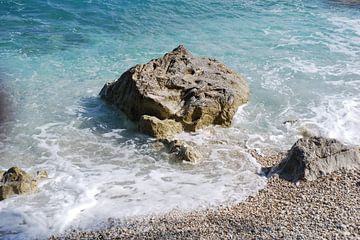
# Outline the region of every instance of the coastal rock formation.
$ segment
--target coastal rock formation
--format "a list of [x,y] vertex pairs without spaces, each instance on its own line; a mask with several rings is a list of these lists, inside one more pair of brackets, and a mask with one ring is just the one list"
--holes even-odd
[[189,144],[184,141],[178,140],[172,140],[165,139],[161,140],[167,149],[169,153],[175,156],[178,160],[188,162],[194,163],[199,161],[202,157],[202,154],[196,149]]
[[[231,124],[233,116],[240,105],[248,102],[249,90],[247,84],[243,78],[223,64],[214,59],[196,57],[191,54],[185,47],[180,45],[172,51],[159,58],[152,60],[146,64],[139,64],[131,68],[122,74],[118,80],[105,84],[100,93],[101,97],[121,109],[129,118],[135,121],[140,120],[141,125],[140,129],[149,134],[148,127],[144,127],[144,117],[140,119],[144,115],[154,116],[160,120],[170,119],[181,124],[184,131],[192,131],[212,124],[226,126]],[[150,122],[149,118],[145,116],[147,124]],[[166,135],[172,133],[165,129]],[[176,126],[176,133],[179,128]],[[156,122],[152,118],[151,122]],[[149,133],[155,136],[156,134]]]
[[138,125],[138,127],[139,131],[149,135],[158,139],[163,139],[181,132],[183,131],[183,127],[182,127],[181,123],[177,122],[173,119],[169,119],[161,120],[156,117],[146,115],[142,115],[140,119]]
[[335,139],[334,139],[313,136],[311,137],[299,139],[292,147],[289,151],[286,158],[277,166],[273,167],[271,171],[277,173],[284,178],[291,181],[304,180],[311,181],[340,169],[350,170],[351,169],[360,169],[360,150],[357,148],[350,148]]
[[18,194],[32,193],[38,191],[37,179],[46,178],[47,176],[47,172],[43,170],[37,172],[37,176],[33,177],[27,173],[23,170],[17,167],[13,167],[5,172],[0,173],[1,178],[0,185],[0,200],[3,200],[12,196]]

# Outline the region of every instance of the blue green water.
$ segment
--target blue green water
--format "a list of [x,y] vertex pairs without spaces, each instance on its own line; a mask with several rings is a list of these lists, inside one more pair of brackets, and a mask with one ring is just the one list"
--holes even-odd
[[[21,239],[29,237],[42,237],[61,232],[72,226],[92,228],[109,217],[126,217],[174,210],[186,210],[231,201],[240,201],[264,186],[266,180],[256,174],[259,164],[245,152],[248,148],[263,152],[288,149],[304,131],[337,138],[349,144],[360,144],[360,4],[355,2],[318,0],[306,1],[223,1],[144,1],[109,1],[0,0],[0,80],[1,92],[5,92],[6,105],[1,108],[7,113],[0,132],[0,170],[17,165],[31,172],[41,169],[49,170],[49,179],[41,183],[41,191],[36,194],[13,198],[0,202],[0,237],[7,239]],[[226,129],[211,127],[194,134],[183,134],[178,137],[196,142],[205,154],[205,160],[197,165],[173,164],[162,151],[157,151],[153,140],[137,133],[134,125],[123,115],[99,100],[97,94],[105,82],[115,79],[125,70],[137,63],[144,63],[173,49],[183,43],[193,54],[213,57],[228,65],[246,78],[251,88],[251,101],[237,112],[232,128]],[[281,123],[287,120],[297,120],[293,125]]]

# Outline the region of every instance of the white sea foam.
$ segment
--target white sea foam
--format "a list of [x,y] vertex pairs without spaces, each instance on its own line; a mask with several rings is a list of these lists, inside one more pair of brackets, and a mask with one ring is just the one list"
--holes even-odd
[[323,100],[319,105],[312,107],[312,111],[316,113],[315,117],[303,119],[303,126],[309,129],[315,133],[329,137],[338,139],[348,144],[355,145],[360,145],[360,137],[358,134],[360,130],[360,97],[355,97],[351,99],[343,99],[343,96],[335,96],[335,97]]
[[[254,159],[243,151],[241,147],[233,147],[226,144],[211,143],[211,140],[221,141],[221,139],[214,139],[210,133],[211,129],[195,135],[184,134],[183,138],[194,141],[200,145],[200,150],[206,153],[205,161],[199,165],[185,165],[173,163],[166,159],[152,154],[155,149],[152,142],[124,141],[124,129],[115,129],[97,136],[88,129],[79,129],[75,121],[68,124],[62,123],[49,123],[37,128],[37,133],[32,136],[41,150],[41,164],[26,170],[33,171],[37,169],[47,169],[50,174],[49,179],[41,184],[41,192],[32,195],[9,199],[0,203],[3,219],[0,223],[0,229],[5,232],[14,231],[18,232],[13,237],[20,239],[26,236],[43,237],[53,233],[61,232],[72,226],[88,227],[105,220],[109,217],[117,218],[156,213],[173,210],[188,210],[208,206],[225,201],[238,201],[255,192],[265,184],[265,180],[256,174],[259,166]],[[8,221],[12,221],[17,227],[9,226]],[[11,234],[7,234],[6,238],[12,238]],[[227,141],[226,136],[223,141]],[[24,200],[27,204],[23,205]]]
[[[258,1],[223,2],[214,5],[198,1],[195,7],[172,6],[170,1],[153,4],[143,12],[141,19],[132,19],[143,6],[140,0],[132,8],[118,4],[97,3],[83,8],[73,2],[57,4],[68,15],[70,29],[64,30],[64,23],[52,18],[52,29],[48,29],[47,11],[58,10],[56,5],[48,9],[34,8],[34,26],[23,22],[0,37],[4,47],[0,53],[6,84],[16,112],[11,131],[0,144],[1,169],[17,165],[31,172],[46,168],[50,178],[40,183],[40,193],[19,196],[0,202],[0,238],[13,239],[26,239],[30,237],[43,237],[77,226],[89,228],[110,217],[118,218],[176,210],[186,210],[229,201],[240,201],[264,186],[265,179],[256,174],[260,166],[246,151],[249,147],[260,152],[286,150],[306,131],[339,139],[350,144],[359,144],[360,93],[360,33],[358,16],[350,9],[335,12],[317,7],[318,2],[277,3]],[[136,132],[136,126],[123,115],[98,99],[96,95],[106,81],[115,79],[124,71],[135,64],[159,56],[174,47],[174,43],[183,43],[196,54],[214,57],[228,64],[248,80],[251,91],[250,102],[239,110],[231,128],[210,127],[192,134],[184,133],[177,137],[196,143],[206,158],[197,165],[174,163],[154,141]],[[1,19],[11,24],[26,18],[27,13],[13,5],[14,13]],[[79,33],[84,39],[84,43],[67,41],[62,32]],[[42,39],[42,35],[27,34],[31,31],[45,33],[57,30],[53,38]],[[157,13],[166,9],[172,9],[166,25]],[[86,14],[99,8],[93,22]],[[130,15],[122,18],[116,14],[125,12]],[[16,10],[23,11],[17,16]]]

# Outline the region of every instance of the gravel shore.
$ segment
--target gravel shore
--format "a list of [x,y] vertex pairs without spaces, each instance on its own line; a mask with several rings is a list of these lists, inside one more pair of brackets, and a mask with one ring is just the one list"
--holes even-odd
[[[275,176],[270,178],[266,188],[260,191],[256,196],[250,197],[244,202],[228,206],[222,206],[202,211],[196,211],[188,213],[171,213],[159,216],[131,220],[125,223],[121,221],[114,220],[108,227],[101,230],[85,232],[78,230],[69,231],[64,235],[51,237],[50,239],[360,239],[360,171],[339,171],[325,177],[312,182],[306,182],[290,183]],[[263,166],[271,166],[283,159],[284,153],[265,157],[252,153]]]

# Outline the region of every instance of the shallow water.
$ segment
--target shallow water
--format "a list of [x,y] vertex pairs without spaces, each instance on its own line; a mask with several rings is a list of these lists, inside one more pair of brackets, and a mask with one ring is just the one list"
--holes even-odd
[[[41,191],[36,194],[16,197],[0,202],[0,236],[5,239],[22,239],[30,237],[42,237],[61,232],[72,226],[89,228],[111,217],[126,217],[174,210],[186,210],[231,201],[240,201],[264,186],[265,179],[256,174],[260,165],[245,152],[246,148],[280,150],[288,149],[304,131],[337,138],[349,144],[360,144],[360,5],[343,1],[202,1],[197,3],[190,1],[42,1],[38,0],[16,1],[0,1],[0,87],[8,94],[0,99],[8,108],[2,107],[3,124],[0,133],[0,168],[4,169],[17,165],[31,172],[41,169],[49,170],[49,179],[41,183]],[[205,161],[197,165],[179,164],[170,160],[151,139],[136,132],[136,128],[125,116],[98,99],[98,93],[105,82],[115,79],[124,71],[136,63],[144,63],[173,49],[182,43],[196,55],[210,56],[222,61],[241,74],[248,80],[251,90],[251,101],[239,110],[231,128],[210,127],[194,134],[181,134],[180,137],[197,143],[206,156]],[[298,120],[293,124],[282,124],[287,120]]]

